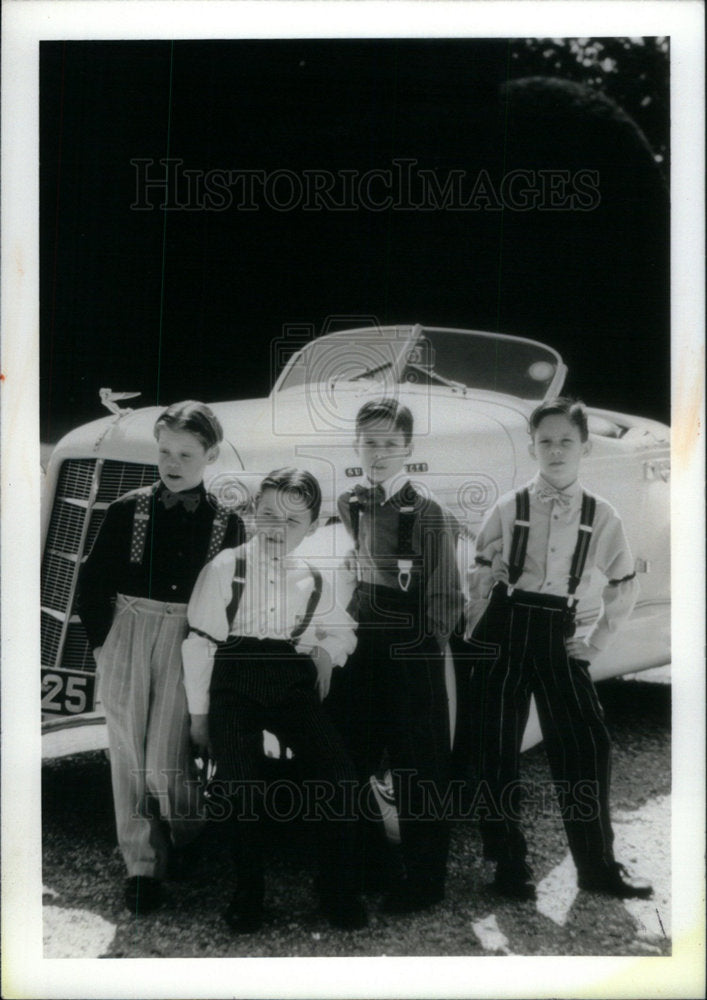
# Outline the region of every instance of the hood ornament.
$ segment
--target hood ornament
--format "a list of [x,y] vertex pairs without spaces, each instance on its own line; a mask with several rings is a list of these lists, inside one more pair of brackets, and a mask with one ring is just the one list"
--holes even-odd
[[142,394],[139,392],[115,392],[110,388],[100,388],[99,393],[100,401],[110,412],[119,418],[128,413],[132,412],[132,408],[122,408],[117,405],[117,401],[136,397]]
[[109,423],[100,434],[94,443],[93,450],[97,454],[103,441],[121,419],[124,416],[132,412],[132,408],[122,408],[117,405],[117,401],[136,397],[142,394],[139,392],[115,392],[110,388],[101,388],[99,391],[99,397],[102,404],[114,415],[115,419]]

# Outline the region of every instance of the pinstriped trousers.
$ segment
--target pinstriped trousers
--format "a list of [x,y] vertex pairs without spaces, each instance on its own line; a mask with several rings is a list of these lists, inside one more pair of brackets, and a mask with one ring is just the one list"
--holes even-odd
[[164,877],[170,845],[163,831],[163,823],[168,824],[170,842],[177,848],[191,841],[202,829],[199,788],[189,749],[189,721],[182,675],[181,644],[186,634],[186,606],[118,595],[113,623],[99,657],[98,670],[100,692],[107,723],[117,835],[129,876]]
[[290,641],[233,637],[217,649],[210,691],[209,725],[217,764],[216,784],[232,803],[233,843],[239,889],[263,878],[262,829],[256,821],[264,815],[263,763],[262,732],[266,728],[291,746],[309,781],[317,783],[326,796],[326,812],[315,816],[319,837],[320,893],[348,898],[354,891],[352,864],[355,832],[353,803],[349,800],[355,784],[355,772],[336,728],[321,705],[315,687],[317,671],[310,657],[296,652]]
[[[572,856],[579,872],[589,871],[613,862],[613,837],[609,807],[611,744],[602,709],[586,664],[568,656],[565,647],[565,624],[562,605],[544,607],[537,603],[523,603],[523,592],[516,591],[511,602],[494,597],[474,631],[474,640],[488,647],[476,646],[480,658],[473,670],[471,683],[473,746],[480,782],[477,799],[485,857],[497,861],[523,861],[528,849],[520,824],[520,806],[526,790],[519,779],[520,745],[528,717],[531,694],[535,696],[544,743]],[[539,595],[531,594],[528,599],[538,602]]]
[[[370,775],[380,768],[383,752],[387,750],[401,835],[401,854],[405,873],[414,890],[444,890],[449,842],[449,819],[443,808],[449,783],[450,757],[449,719],[443,660],[436,640],[421,626],[421,594],[360,587],[356,594],[357,647],[338,679],[329,704],[355,765],[361,789],[367,789]],[[359,832],[359,862],[364,870],[392,862],[381,859],[370,823],[362,823]]]

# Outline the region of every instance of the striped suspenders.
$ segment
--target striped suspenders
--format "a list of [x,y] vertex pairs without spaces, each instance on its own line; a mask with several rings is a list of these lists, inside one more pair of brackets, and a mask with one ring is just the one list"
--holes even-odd
[[[290,639],[294,644],[308,628],[321,597],[322,589],[322,575],[315,567],[307,563],[313,578],[314,586],[308,600],[304,615],[301,621],[296,625],[291,634]],[[227,607],[226,613],[230,632],[242,597],[246,580],[246,560],[244,556],[237,556],[231,590],[231,599]]]
[[[145,549],[147,532],[151,514],[151,508],[159,482],[137,491],[130,547],[130,564],[139,566],[143,561]],[[220,552],[228,525],[229,512],[221,506],[217,506],[214,515],[209,543],[205,559],[205,563],[210,561]]]
[[[513,531],[509,561],[509,579],[507,593],[511,595],[523,571],[527,549],[530,524],[530,501],[529,492],[527,488],[515,493],[516,513]],[[568,607],[572,608],[576,600],[574,596],[584,571],[591,538],[596,507],[596,499],[583,491],[578,535],[571,565],[568,586]]]
[[[398,584],[403,592],[407,592],[411,581],[412,569],[415,557],[413,546],[414,527],[418,511],[414,505],[417,495],[411,487],[406,498],[411,503],[399,507],[397,548]],[[349,497],[350,524],[357,556],[359,551],[359,533],[361,502],[355,492]],[[360,582],[360,568],[357,558],[357,578]]]

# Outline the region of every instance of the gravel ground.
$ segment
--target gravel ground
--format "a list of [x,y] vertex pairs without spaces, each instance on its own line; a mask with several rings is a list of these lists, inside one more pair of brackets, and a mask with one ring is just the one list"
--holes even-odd
[[[166,902],[159,911],[135,921],[122,906],[124,867],[115,843],[108,761],[102,753],[70,757],[46,763],[43,770],[43,856],[45,957],[405,956],[534,955],[670,955],[670,937],[648,931],[639,913],[619,901],[587,893],[574,894],[563,829],[556,809],[545,809],[526,825],[537,882],[553,887],[557,878],[570,888],[562,923],[547,916],[547,905],[504,902],[484,888],[493,870],[481,860],[478,834],[471,823],[457,823],[453,829],[446,900],[434,909],[410,916],[386,917],[378,912],[379,896],[369,895],[370,927],[358,932],[337,932],[315,913],[311,886],[314,866],[310,831],[295,823],[268,830],[267,919],[261,933],[234,939],[219,917],[229,897],[231,867],[222,824],[211,824],[206,851],[189,883],[166,883]],[[669,823],[665,821],[670,791],[670,686],[612,680],[598,686],[614,741],[612,807],[617,818],[617,839],[631,846],[647,840],[631,836],[631,818],[657,828],[648,830],[653,856],[622,857],[634,870],[652,878],[660,867],[666,888],[650,910],[668,905],[662,929],[669,935]],[[550,780],[542,746],[523,756],[523,778],[543,784]]]

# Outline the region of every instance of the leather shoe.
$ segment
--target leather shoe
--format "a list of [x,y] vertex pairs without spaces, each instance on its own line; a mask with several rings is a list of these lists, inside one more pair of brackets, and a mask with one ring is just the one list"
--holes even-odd
[[384,897],[381,906],[381,912],[388,914],[405,914],[429,908],[443,901],[444,897],[444,888],[433,884],[418,885],[407,880],[403,880],[395,885]]
[[225,922],[234,933],[241,934],[253,933],[261,928],[263,921],[263,892],[261,887],[249,887],[236,890],[223,916]]
[[495,876],[492,887],[497,893],[510,899],[531,901],[536,899],[536,888],[532,878],[532,872],[529,866],[524,862],[513,861],[515,862],[501,862],[497,864]]
[[582,872],[578,876],[578,887],[583,890],[603,893],[620,898],[630,898],[649,899],[653,894],[653,887],[645,880],[632,877],[623,865],[617,862]]
[[202,830],[195,839],[181,847],[173,847],[169,855],[166,876],[168,880],[177,881],[186,881],[192,877],[205,847],[205,830]]
[[158,908],[162,902],[161,883],[156,878],[149,876],[132,876],[127,879],[124,892],[124,901],[127,908],[135,916],[140,916],[151,912]]
[[334,927],[344,930],[358,930],[368,926],[368,918],[366,910],[358,896],[351,895],[323,897],[320,904],[320,911]]

